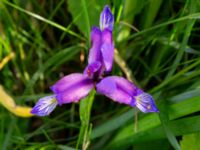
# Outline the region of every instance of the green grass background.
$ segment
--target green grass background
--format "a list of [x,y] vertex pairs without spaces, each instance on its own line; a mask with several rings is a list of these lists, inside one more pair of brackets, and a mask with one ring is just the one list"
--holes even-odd
[[12,52],[16,53],[15,57],[7,63],[0,71],[0,83],[4,88],[15,100],[17,104],[22,105],[33,106],[38,98],[51,93],[49,86],[65,75],[75,72],[82,72],[87,63],[87,57],[90,46],[90,30],[93,25],[98,26],[100,13],[106,3],[110,6],[115,17],[114,38],[115,46],[119,53],[115,57],[112,74],[126,77],[133,80],[140,87],[152,94],[160,111],[158,114],[152,113],[144,114],[133,108],[116,103],[100,95],[95,95],[94,91],[86,98],[77,104],[69,104],[59,107],[48,117],[19,118],[7,111],[4,107],[0,106],[0,150],[56,150],[90,149],[97,150],[111,149],[157,150],[169,150],[173,149],[194,150],[200,150],[200,42],[200,0],[100,0],[30,0],[0,0],[0,61]]

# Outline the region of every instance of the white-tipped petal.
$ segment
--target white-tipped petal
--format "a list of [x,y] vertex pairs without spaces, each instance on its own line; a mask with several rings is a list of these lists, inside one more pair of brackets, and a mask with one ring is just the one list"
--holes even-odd
[[39,116],[46,116],[48,115],[54,110],[58,103],[55,97],[55,95],[50,95],[52,96],[47,96],[39,99],[38,101],[31,111],[31,113],[36,115]]

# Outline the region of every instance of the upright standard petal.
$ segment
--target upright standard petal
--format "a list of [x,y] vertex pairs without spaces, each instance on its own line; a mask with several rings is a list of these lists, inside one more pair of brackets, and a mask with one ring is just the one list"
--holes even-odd
[[[97,92],[106,96],[117,102],[133,106],[135,106],[135,102],[130,94],[128,93],[131,93],[126,91],[133,88],[131,87],[124,87],[122,86],[124,85],[119,83],[124,81],[123,80],[123,79],[119,77],[113,76],[109,77],[107,77],[101,80],[96,86],[96,88]],[[120,82],[116,82],[118,81],[116,80],[120,80]],[[132,86],[130,85],[128,85],[127,83],[128,86]],[[126,82],[125,84],[126,86]]]
[[101,51],[103,59],[104,67],[105,65],[105,70],[106,72],[110,72],[112,69],[113,60],[114,54],[114,46],[112,38],[112,32],[107,29],[105,29],[102,33],[102,40]]
[[144,92],[142,93],[138,94],[140,95],[135,96],[136,101],[136,105],[141,111],[145,113],[150,112],[159,112],[159,111],[156,106],[152,96]]
[[96,61],[100,61],[101,63],[101,54],[100,50],[101,46],[101,40],[102,42],[101,37],[101,32],[99,28],[95,27],[93,27],[91,33],[91,42],[92,46],[90,50],[89,51],[88,63],[90,64],[96,62]]
[[89,93],[92,89],[94,87],[93,80],[91,79],[87,76],[83,74],[78,73],[74,73],[64,77],[51,87],[52,91],[56,94],[56,99],[58,100],[58,104],[61,105],[65,103],[77,102],[81,99],[88,95]]
[[108,5],[107,4],[104,8],[104,9],[101,14],[100,17],[100,29],[103,30],[106,28],[107,28],[112,31],[113,30],[114,18],[114,17]]
[[47,96],[39,99],[35,106],[32,108],[31,113],[36,115],[39,116],[46,116],[48,115],[54,110],[57,105],[58,104],[56,98],[55,100],[55,95],[50,95],[52,96]]

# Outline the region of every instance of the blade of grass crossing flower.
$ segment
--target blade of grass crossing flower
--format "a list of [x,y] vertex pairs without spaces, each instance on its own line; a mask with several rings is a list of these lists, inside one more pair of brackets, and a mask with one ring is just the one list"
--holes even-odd
[[80,101],[79,112],[80,114],[81,126],[79,134],[78,143],[77,141],[76,149],[78,149],[82,143],[82,149],[85,150],[86,150],[89,145],[90,141],[90,136],[92,124],[91,126],[90,121],[91,110],[94,98],[95,92],[95,90],[92,90],[88,96]]

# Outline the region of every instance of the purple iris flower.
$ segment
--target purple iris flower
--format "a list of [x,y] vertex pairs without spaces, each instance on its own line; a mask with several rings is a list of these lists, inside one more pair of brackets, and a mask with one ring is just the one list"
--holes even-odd
[[88,62],[88,66],[84,70],[83,74],[79,73],[75,73],[68,75],[64,77],[58,81],[52,86],[49,88],[53,91],[54,95],[44,97],[38,100],[37,104],[33,108],[31,112],[32,113],[39,116],[45,116],[50,114],[55,108],[58,104],[60,105],[68,103],[77,102],[81,99],[87,96],[91,90],[95,87],[96,82],[103,78],[103,75],[110,72],[112,68],[114,51],[114,44],[112,38],[112,32],[114,21],[114,17],[111,12],[109,6],[105,6],[100,16],[100,28],[96,27],[93,27],[91,33],[91,40],[92,46],[89,52]]
[[121,77],[113,76],[108,77],[104,77],[104,75],[110,72],[112,68],[114,52],[114,45],[112,37],[112,33],[114,21],[114,18],[108,6],[105,6],[100,16],[100,28],[96,27],[93,27],[91,33],[91,40],[92,46],[89,52],[88,64],[83,73],[73,73],[64,77],[58,81],[52,86],[49,88],[53,91],[54,95],[44,97],[38,100],[38,101],[30,113],[40,116],[45,116],[50,114],[55,108],[58,104],[60,105],[68,103],[77,102],[88,95],[91,90],[95,88],[98,93],[103,94],[117,102],[126,104],[132,107],[138,107],[141,111],[146,112],[158,112],[153,99],[152,96],[144,92],[132,83],[125,79]]

